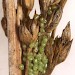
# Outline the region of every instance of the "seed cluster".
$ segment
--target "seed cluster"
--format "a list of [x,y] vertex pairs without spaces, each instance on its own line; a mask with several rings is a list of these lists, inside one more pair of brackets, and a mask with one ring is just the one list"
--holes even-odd
[[[41,45],[39,47],[39,42],[38,41],[34,42],[33,42],[28,46],[31,48],[33,48],[33,51],[27,54],[27,53],[22,54],[24,55],[23,60],[25,63],[27,58],[29,62],[28,71],[28,75],[38,75],[39,73],[44,74],[46,71],[48,60],[44,52],[44,49],[46,45],[47,39],[47,38],[48,37],[44,36],[41,41]],[[22,71],[24,69],[24,65],[22,64],[21,63],[19,67]]]
[[[33,52],[28,54],[28,57],[27,55],[29,62],[29,64],[28,75],[38,75],[39,73],[44,74],[46,71],[48,60],[44,52],[46,44],[48,39],[47,36],[43,35],[45,36],[39,35],[38,36],[38,40],[36,42],[32,42],[30,45],[30,48],[33,48]],[[45,22],[46,24],[46,20],[44,18],[40,18],[41,24],[40,25],[40,29],[39,33],[41,34],[45,32],[44,27]]]
[[47,13],[49,14],[47,15],[51,15],[54,10],[57,10],[58,6],[59,5],[54,5],[50,6]]
[[[38,39],[35,43],[34,41],[30,43],[29,48],[33,49],[32,50],[32,52],[28,53],[24,53],[23,56],[24,54],[23,60],[25,63],[27,58],[29,62],[28,71],[28,75],[38,75],[39,73],[44,74],[46,72],[48,60],[44,52],[46,44],[47,44],[48,38],[46,35],[42,36],[41,34],[45,32],[45,28],[44,30],[45,26],[46,22],[47,24],[47,20],[45,18],[41,17],[40,20],[40,30],[38,35]],[[21,71],[22,70],[24,69],[24,65],[22,63],[20,66]],[[36,15],[35,18],[36,20],[38,17],[38,15]],[[26,48],[25,44],[23,48]]]

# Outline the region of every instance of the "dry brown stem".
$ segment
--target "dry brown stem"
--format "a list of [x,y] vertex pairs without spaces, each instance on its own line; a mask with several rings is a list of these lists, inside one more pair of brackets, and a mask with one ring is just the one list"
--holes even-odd
[[21,65],[21,50],[20,43],[17,36],[16,29],[16,15],[15,4],[14,0],[7,0],[7,6],[6,4],[7,10],[7,27],[8,41],[9,45],[8,49],[9,55],[9,74],[12,75],[21,75],[21,71],[18,67],[20,63]]

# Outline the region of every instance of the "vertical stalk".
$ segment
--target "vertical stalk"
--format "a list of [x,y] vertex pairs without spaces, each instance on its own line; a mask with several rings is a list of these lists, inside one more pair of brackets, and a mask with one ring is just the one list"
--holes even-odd
[[16,15],[15,4],[14,0],[7,0],[7,5],[6,3],[7,9],[7,27],[8,41],[9,47],[8,48],[9,52],[8,50],[9,54],[9,75],[22,75],[20,69],[18,67],[19,64],[21,64],[21,53],[20,49],[21,51],[20,43],[17,36],[16,29]]

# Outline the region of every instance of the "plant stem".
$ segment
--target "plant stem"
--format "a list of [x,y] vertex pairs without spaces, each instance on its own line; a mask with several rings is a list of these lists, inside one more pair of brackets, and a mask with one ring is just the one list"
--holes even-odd
[[9,54],[9,75],[22,75],[21,72],[21,71],[18,67],[19,64],[21,64],[21,53],[20,49],[21,51],[20,44],[20,43],[17,36],[16,29],[16,15],[15,4],[14,0],[7,0],[7,5],[6,3],[7,11],[7,27],[8,41],[9,47],[8,48],[9,52],[8,50]]

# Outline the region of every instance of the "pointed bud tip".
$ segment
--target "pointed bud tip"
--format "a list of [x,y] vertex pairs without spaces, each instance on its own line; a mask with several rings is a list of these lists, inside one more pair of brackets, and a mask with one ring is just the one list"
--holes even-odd
[[65,29],[69,28],[70,30],[70,20],[67,24],[67,27],[66,25]]

